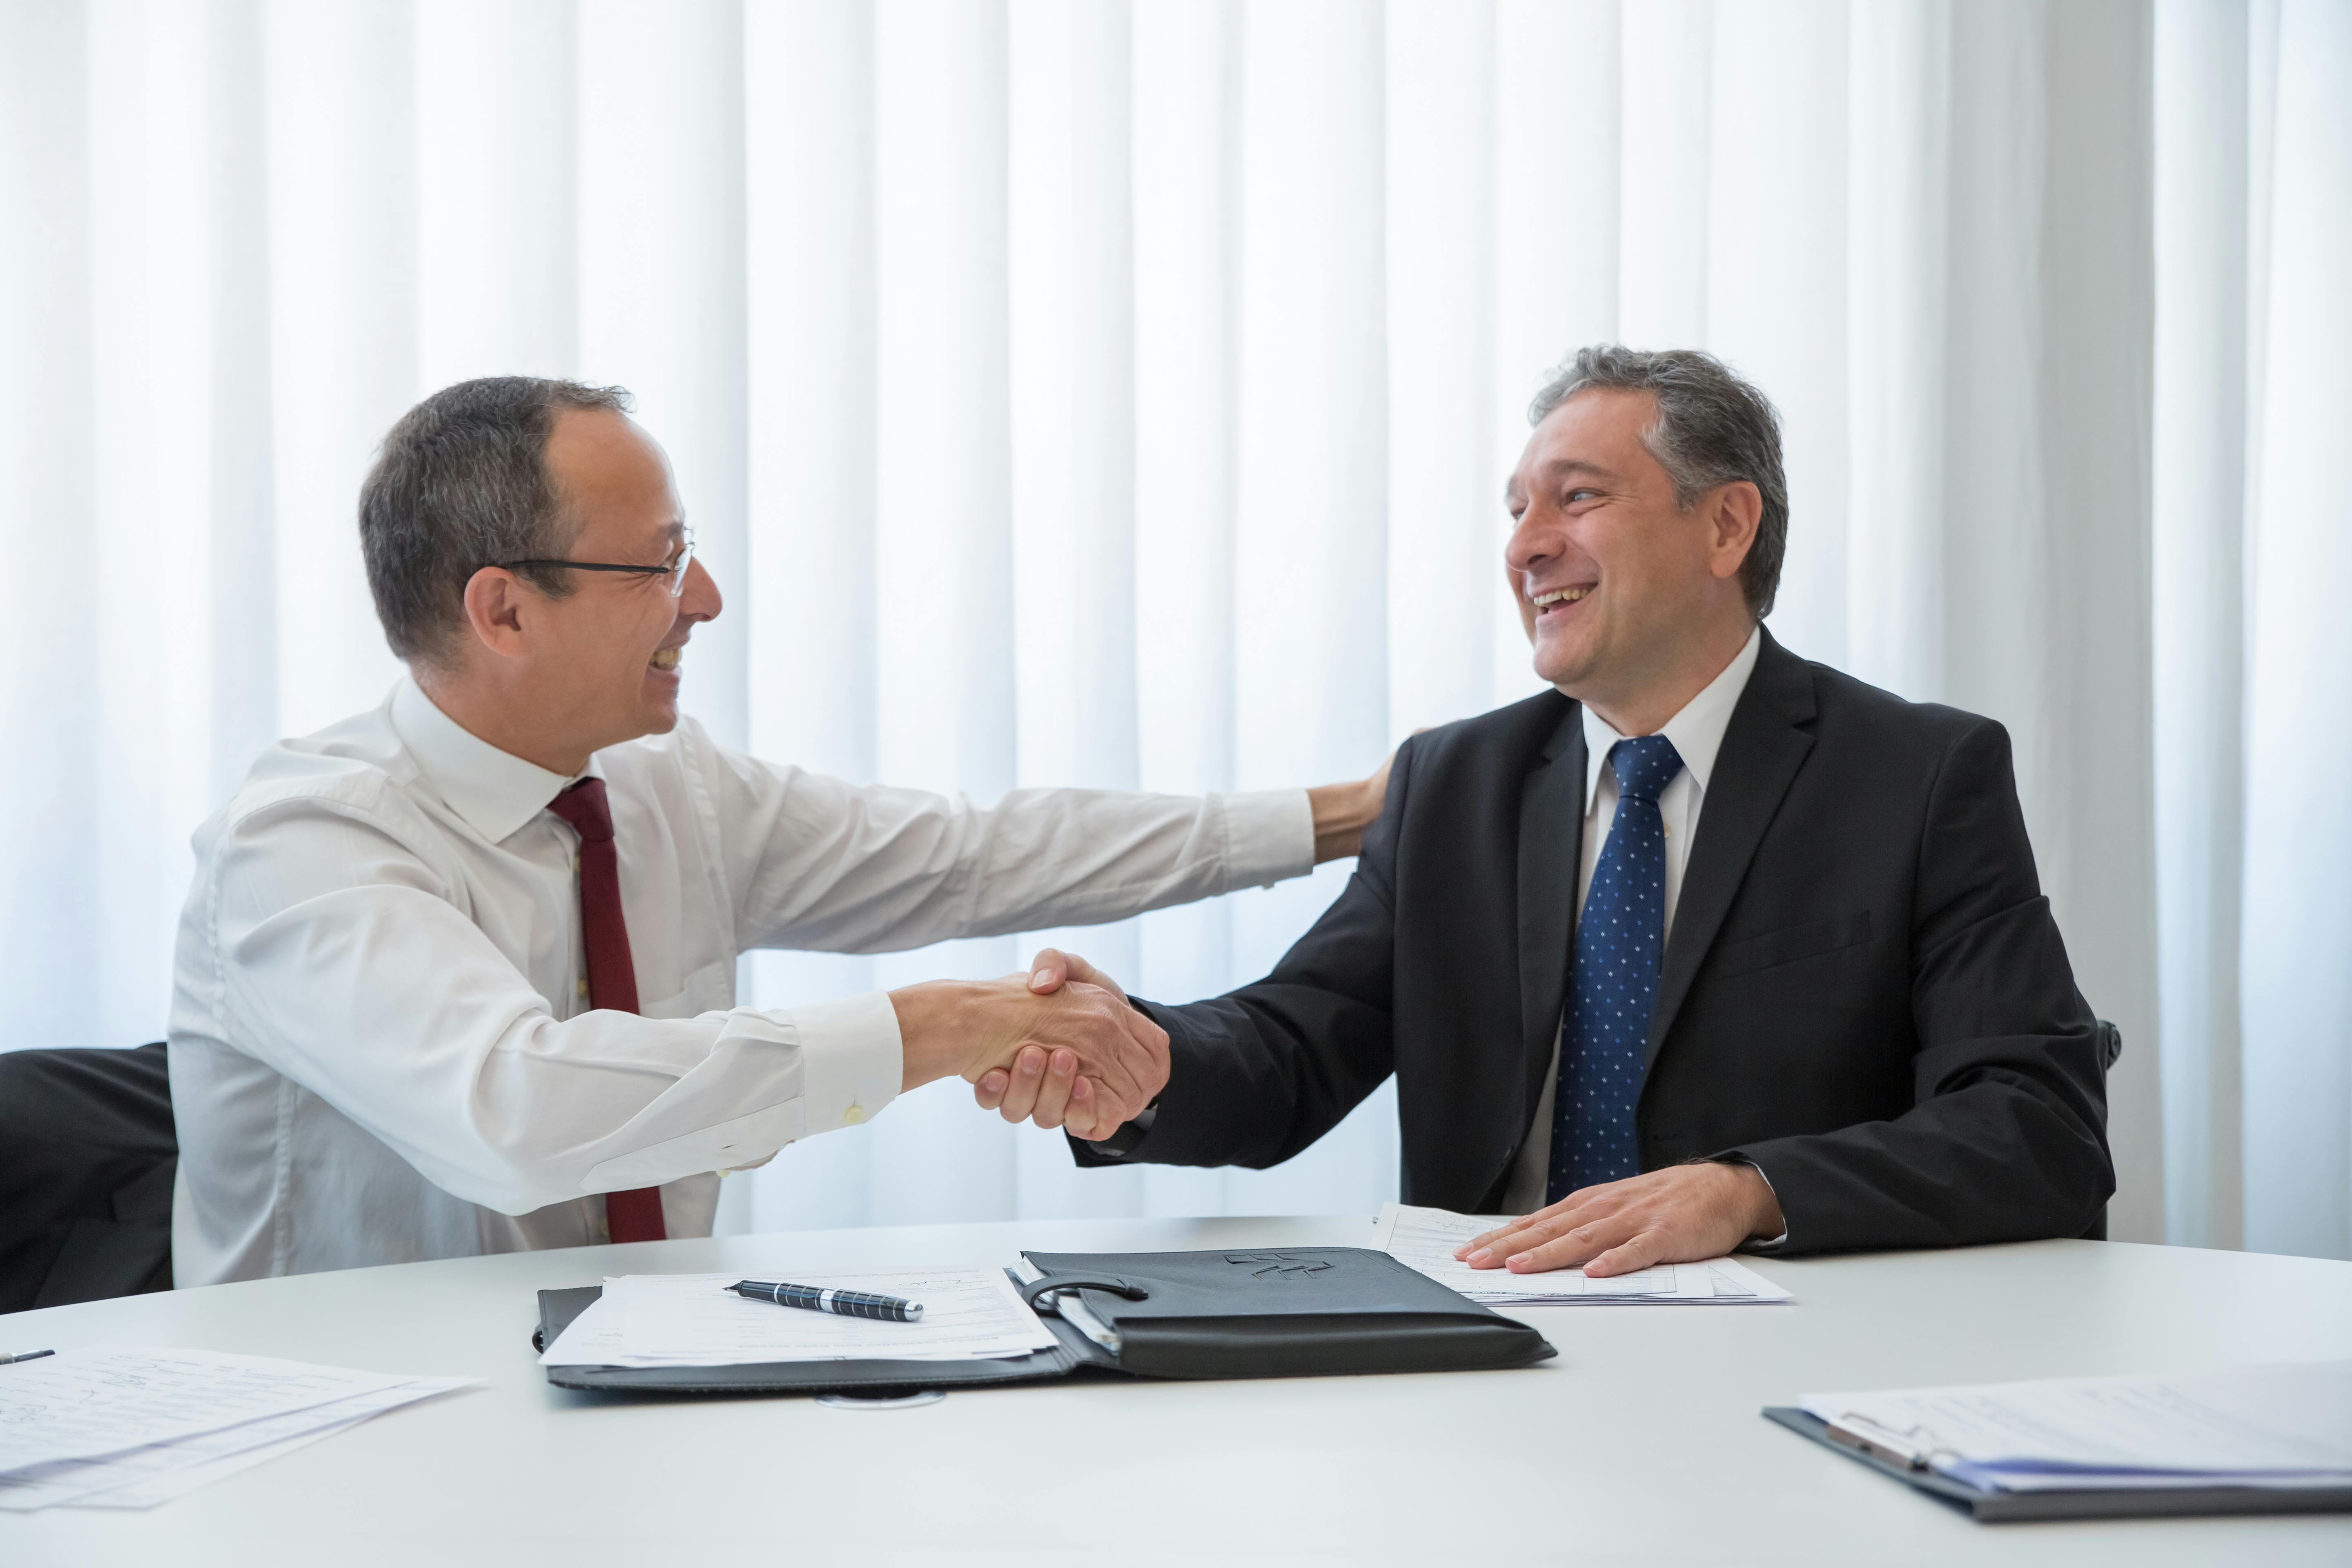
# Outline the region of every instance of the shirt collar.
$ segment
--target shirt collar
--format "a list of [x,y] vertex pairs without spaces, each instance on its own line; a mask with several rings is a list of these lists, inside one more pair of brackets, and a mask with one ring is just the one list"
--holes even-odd
[[[410,676],[403,676],[392,697],[392,725],[423,774],[452,809],[492,844],[501,842],[538,815],[573,781],[506,752],[474,735],[440,710]],[[593,756],[583,776],[603,776]]]
[[[1703,797],[1730,718],[1757,663],[1760,649],[1760,624],[1739,651],[1719,674],[1659,731],[1671,742]],[[1583,800],[1589,812],[1611,748],[1623,737],[1586,705],[1580,710],[1587,755],[1587,772]]]

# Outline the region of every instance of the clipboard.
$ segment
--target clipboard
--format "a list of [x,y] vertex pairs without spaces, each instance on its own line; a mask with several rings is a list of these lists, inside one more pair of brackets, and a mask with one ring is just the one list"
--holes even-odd
[[2042,1521],[2207,1515],[2352,1512],[2352,1488],[2269,1489],[2241,1486],[2019,1491],[1989,1490],[1836,1440],[1824,1420],[1797,1406],[1764,1407],[1761,1415],[1843,1456],[1874,1469],[1989,1524]]

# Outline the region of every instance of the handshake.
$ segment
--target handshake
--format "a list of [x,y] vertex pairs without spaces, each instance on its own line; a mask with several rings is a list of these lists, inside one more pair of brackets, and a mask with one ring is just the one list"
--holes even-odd
[[1168,1035],[1131,1005],[1116,983],[1076,957],[1048,948],[1040,952],[1028,973],[987,982],[933,981],[890,992],[904,1047],[903,1091],[951,1074],[973,1084],[977,1103],[1013,1121],[1033,1120],[1043,1128],[1063,1127],[1080,1139],[1104,1139],[1154,1101],[1169,1077]]
[[[902,1092],[954,1074],[973,1084],[977,1103],[1016,1122],[1029,1119],[1045,1128],[1063,1127],[1078,1139],[1104,1139],[1151,1104],[1168,1082],[1170,1061],[1167,1034],[1130,1005],[1120,986],[1081,959],[1047,948],[1039,952],[1029,972],[992,982],[930,982],[890,992],[903,1047]],[[1358,853],[1364,834],[1382,810],[1393,753],[1365,781],[1309,788],[1317,863]]]

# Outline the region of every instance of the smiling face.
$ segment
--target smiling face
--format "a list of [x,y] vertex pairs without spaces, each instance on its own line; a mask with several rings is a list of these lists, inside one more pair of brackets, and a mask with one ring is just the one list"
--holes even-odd
[[[689,563],[681,593],[673,596],[664,577],[579,570],[566,574],[572,592],[554,599],[522,583],[518,592],[536,601],[529,614],[530,683],[548,723],[587,752],[677,726],[681,656],[695,624],[716,617],[722,605],[717,587],[698,561]],[[567,410],[557,416],[547,439],[546,472],[576,531],[562,556],[575,561],[654,566],[674,559],[684,544],[685,520],[664,452],[632,420],[604,410]]]
[[1754,536],[1753,486],[1739,482],[1706,492],[1688,510],[1677,506],[1675,481],[1641,439],[1658,414],[1651,393],[1594,389],[1572,395],[1536,426],[1505,494],[1515,525],[1506,549],[1507,571],[1540,678],[1589,704],[1624,733],[1645,733],[1664,721],[1735,655],[1752,626],[1736,574]]

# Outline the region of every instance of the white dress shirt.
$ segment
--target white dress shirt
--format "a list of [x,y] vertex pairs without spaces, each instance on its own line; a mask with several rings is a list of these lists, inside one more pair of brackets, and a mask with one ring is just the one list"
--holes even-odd
[[[1658,795],[1665,838],[1664,936],[1671,934],[1690,847],[1696,833],[1712,770],[1732,714],[1756,665],[1760,647],[1760,628],[1720,673],[1658,731],[1672,742],[1684,765]],[[1622,736],[1587,706],[1581,710],[1587,760],[1583,795],[1585,809],[1576,905],[1579,919],[1613,819],[1620,791],[1608,752]],[[1518,1215],[1544,1206],[1550,1163],[1552,1125],[1559,1065],[1559,1029],[1555,1027],[1551,1059],[1534,1116],[1505,1194],[1507,1212]]]
[[418,1259],[589,1244],[605,1238],[603,1192],[659,1184],[671,1237],[709,1235],[721,1172],[760,1163],[796,1138],[870,1119],[897,1096],[903,1066],[895,1011],[883,993],[775,1011],[734,1006],[736,960],[748,948],[896,951],[950,939],[1104,921],[1309,871],[1312,816],[1303,790],[1195,798],[1068,790],[1015,792],[992,809],[912,790],[857,786],[719,749],[697,723],[599,752],[588,769],[606,780],[642,1016],[588,1010],[573,830],[544,808],[571,781],[479,741],[404,679],[376,710],[264,753],[232,802],[195,833],[196,873],[178,937],[169,1061],[181,1148],[173,1237],[179,1285]]

